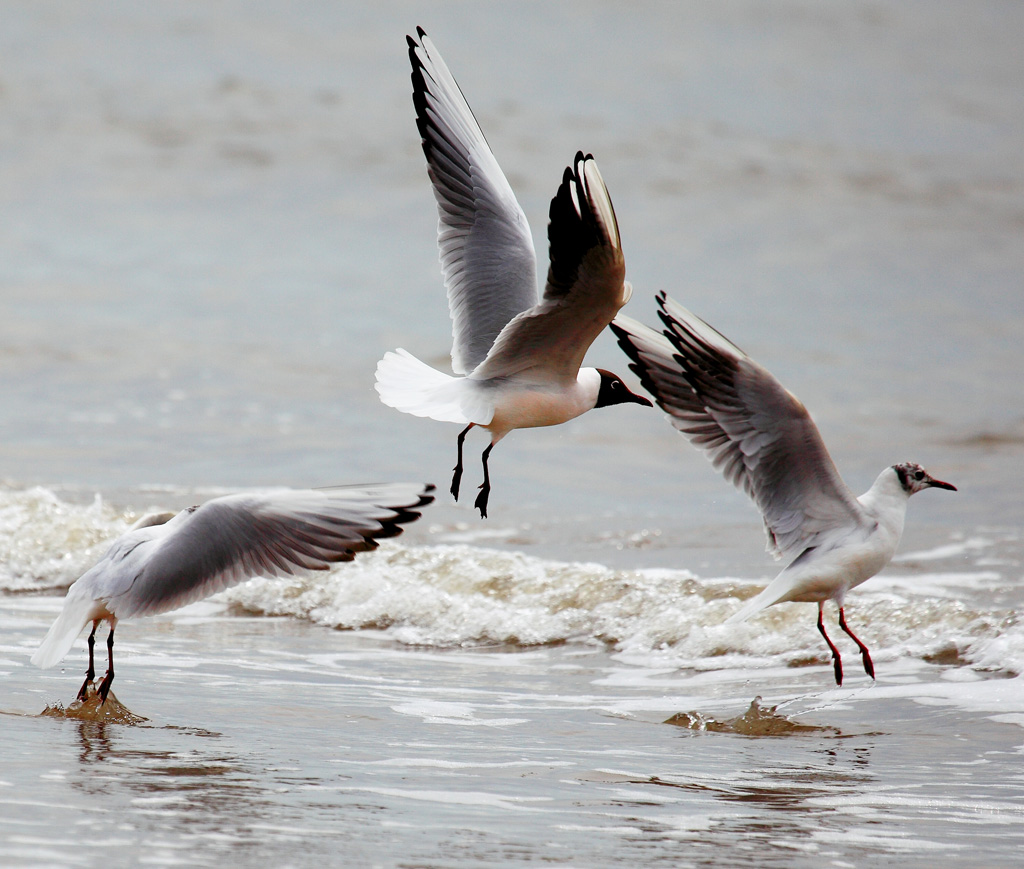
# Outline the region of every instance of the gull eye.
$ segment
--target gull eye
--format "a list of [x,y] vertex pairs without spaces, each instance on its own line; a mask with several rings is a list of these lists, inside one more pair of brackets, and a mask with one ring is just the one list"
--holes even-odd
[[923,479],[925,475],[923,470],[919,469],[914,473],[914,479],[919,481]]

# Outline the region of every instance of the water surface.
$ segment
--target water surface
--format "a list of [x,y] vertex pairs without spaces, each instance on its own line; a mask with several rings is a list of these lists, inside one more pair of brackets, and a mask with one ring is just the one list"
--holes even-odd
[[[0,764],[0,848],[8,865],[377,865],[388,866],[571,865],[1017,865],[1021,845],[1024,637],[1021,629],[1024,316],[1022,10],[1014,4],[888,3],[397,4],[356,10],[332,2],[78,5],[57,0],[7,8],[0,38],[0,596],[3,760]],[[456,428],[399,414],[380,404],[371,386],[375,360],[397,345],[443,367],[451,344],[436,253],[436,215],[413,120],[404,36],[420,23],[432,36],[461,83],[532,224],[543,272],[547,205],[576,149],[595,153],[615,203],[635,294],[627,313],[654,323],[654,292],[665,289],[769,367],[810,408],[846,480],[859,493],[891,462],[915,459],[961,490],[916,496],[898,560],[847,600],[851,626],[873,649],[879,680],[872,686],[845,642],[846,684],[838,690],[809,605],[780,606],[735,629],[720,623],[773,574],[755,513],[655,411],[612,407],[551,430],[514,433],[494,453],[490,520],[443,497],[401,539],[314,582],[253,582],[211,602],[118,629],[117,698],[145,721],[135,726],[40,716],[44,708],[73,699],[84,668],[84,640],[51,672],[27,664],[69,585],[142,510],[179,508],[236,488],[409,479],[448,485]],[[588,360],[626,375],[624,358],[606,334]],[[465,489],[476,486],[483,439],[470,438]]]

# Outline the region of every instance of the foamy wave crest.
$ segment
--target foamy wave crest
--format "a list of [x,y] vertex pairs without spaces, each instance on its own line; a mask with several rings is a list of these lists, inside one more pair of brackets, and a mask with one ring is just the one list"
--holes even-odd
[[272,615],[292,615],[337,628],[388,628],[400,642],[439,646],[486,644],[533,645],[583,639],[619,644],[627,640],[649,647],[678,642],[694,625],[695,614],[707,619],[720,593],[687,571],[623,572],[595,564],[554,562],[517,553],[460,545],[407,548],[392,542],[323,576],[253,581],[224,593],[227,599],[247,610]]
[[[686,570],[621,571],[594,564],[549,561],[517,553],[460,545],[412,548],[392,543],[324,575],[307,578],[255,580],[224,593],[224,599],[252,613],[294,616],[339,629],[379,628],[403,643],[434,646],[501,645],[519,646],[577,641],[607,643],[627,655],[638,654],[648,663],[705,670],[828,664],[830,657],[815,627],[816,609],[812,604],[778,604],[746,623],[726,626],[721,623],[763,584],[729,578],[703,579]],[[924,591],[917,595],[897,583],[874,592],[858,589],[847,603],[848,621],[871,648],[877,663],[908,656],[937,664],[969,665],[977,669],[1024,673],[1024,633],[1013,612],[984,608],[949,595],[937,597],[927,593],[935,584],[925,576],[914,578]],[[853,667],[859,656],[835,623],[834,610],[830,608],[831,633]],[[989,571],[956,575],[966,595],[971,587],[991,580]]]
[[42,590],[66,587],[98,560],[111,540],[126,529],[130,522],[97,495],[89,505],[78,505],[65,502],[49,489],[37,487],[26,490],[0,490],[0,591]]
[[[484,645],[526,646],[570,642],[603,643],[646,665],[716,670],[829,665],[829,654],[815,627],[816,609],[812,604],[777,604],[743,624],[725,626],[723,622],[767,582],[728,578],[702,578],[685,569],[616,570],[593,563],[561,562],[464,543],[418,547],[388,540],[378,549],[325,573],[306,578],[252,580],[223,594],[222,599],[253,613],[290,616],[341,629],[384,628],[400,643],[441,647]],[[847,597],[846,614],[852,628],[868,645],[877,665],[906,658],[985,676],[1024,674],[1024,628],[1017,614],[1020,540],[1016,531],[971,536],[924,552],[913,552]],[[108,544],[137,517],[118,511],[98,497],[83,505],[66,502],[46,488],[0,491],[0,591],[50,590],[68,586],[101,556]],[[856,650],[837,626],[834,605],[826,608],[830,635],[842,651],[850,673],[860,670]]]
[[[938,665],[968,665],[980,671],[1024,672],[1024,631],[1012,611],[982,608],[960,600],[869,591],[870,587],[856,590],[846,601],[847,621],[854,632],[870,647],[875,666],[907,656]],[[813,604],[778,604],[734,628],[733,642],[755,659],[747,663],[756,666],[827,664],[831,658],[816,628],[817,609]],[[838,627],[835,607],[829,603],[826,607],[826,629],[843,654],[848,672],[858,672],[860,667],[857,649]]]

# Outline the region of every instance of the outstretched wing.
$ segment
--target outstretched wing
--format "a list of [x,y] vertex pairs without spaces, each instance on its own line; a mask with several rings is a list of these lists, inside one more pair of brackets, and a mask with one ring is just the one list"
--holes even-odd
[[439,211],[438,239],[453,328],[452,368],[456,374],[467,374],[483,361],[501,331],[512,318],[537,303],[536,257],[528,223],[468,104],[452,74],[422,28],[417,28],[417,38],[407,37],[412,68],[413,97],[418,126]]
[[96,582],[92,591],[118,619],[167,612],[208,596],[252,577],[289,575],[330,568],[331,564],[353,559],[356,553],[377,548],[376,540],[401,534],[401,526],[420,517],[419,508],[433,501],[432,487],[419,484],[385,484],[306,490],[285,490],[224,496],[181,513],[123,558],[123,567],[134,565],[132,577],[122,577],[106,596],[102,580]]
[[624,316],[611,325],[642,383],[669,416],[673,425],[706,455],[730,482],[748,494],[763,514],[769,550],[776,557],[797,555],[807,548],[825,544],[825,536],[864,525],[867,520],[858,502],[841,478],[805,406],[770,373],[706,323],[662,293],[658,297],[661,318],[666,327],[662,335]]
[[575,380],[588,348],[630,297],[631,289],[624,281],[625,267],[617,223],[611,199],[593,157],[578,151],[572,167],[566,169],[558,191],[551,204],[549,228],[550,266],[543,301],[520,315],[503,330],[485,361],[471,375],[475,380],[518,375],[533,369],[544,380]]

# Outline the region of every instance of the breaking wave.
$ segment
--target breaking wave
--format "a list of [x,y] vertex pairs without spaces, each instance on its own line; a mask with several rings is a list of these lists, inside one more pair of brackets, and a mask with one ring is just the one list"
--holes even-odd
[[[640,655],[647,664],[708,671],[735,668],[795,667],[828,663],[828,654],[814,626],[817,610],[810,604],[779,604],[740,626],[721,624],[767,580],[700,576],[687,569],[619,570],[593,563],[563,562],[464,543],[411,546],[387,540],[378,550],[316,576],[252,580],[221,594],[219,599],[248,614],[296,618],[337,629],[382,629],[399,643],[437,647],[500,646],[513,648],[566,643],[603,644],[627,656]],[[1012,676],[1024,671],[1024,633],[1017,615],[1016,598],[1004,592],[1018,583],[1019,563],[1002,552],[1020,543],[996,532],[979,533],[921,552],[904,554],[890,569],[855,591],[847,603],[847,615],[855,631],[871,648],[876,665],[906,656],[941,666],[961,667],[978,674]],[[46,488],[0,491],[0,589],[9,592],[49,592],[66,587],[100,557],[111,539],[124,531],[138,516],[117,510],[97,495],[87,504],[68,503]],[[858,658],[836,626],[831,632],[853,673]]]

